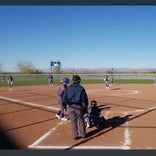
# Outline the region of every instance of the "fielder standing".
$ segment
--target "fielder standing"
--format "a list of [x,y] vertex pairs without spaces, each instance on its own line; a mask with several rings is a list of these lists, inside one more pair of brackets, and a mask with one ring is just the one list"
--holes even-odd
[[153,79],[153,84],[156,85],[156,76],[154,76]]
[[108,92],[109,91],[110,85],[110,81],[108,76],[108,74],[104,80],[105,84],[105,87]]
[[51,74],[48,78],[48,84],[49,86],[53,86],[53,76]]
[[7,79],[8,86],[10,93],[13,89],[13,77],[11,76],[10,75]]

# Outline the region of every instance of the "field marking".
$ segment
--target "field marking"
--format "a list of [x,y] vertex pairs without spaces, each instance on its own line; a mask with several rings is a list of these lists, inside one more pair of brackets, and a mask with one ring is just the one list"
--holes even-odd
[[100,150],[105,149],[113,149],[111,150],[116,149],[121,150],[125,150],[130,149],[126,147],[128,146],[79,146],[71,148],[70,146],[41,146],[39,145],[32,148],[37,149],[54,149],[52,150],[56,149],[60,150],[61,148],[63,150],[68,149],[72,149],[70,150],[75,149],[81,149],[79,150],[83,149],[87,149],[85,150],[91,149],[89,150],[96,149],[102,149]]
[[[61,122],[56,125],[58,126],[56,126],[52,129],[49,131],[44,135],[37,140],[33,144],[28,146],[28,148],[39,149],[59,149],[57,150],[62,149],[62,150],[65,149],[72,149],[70,150],[75,149],[102,149],[100,150],[105,149],[111,149],[126,150],[130,149],[131,142],[130,135],[128,127],[128,122],[126,123],[126,127],[124,133],[124,138],[123,145],[121,146],[80,146],[72,147],[72,145],[70,146],[49,146],[39,145],[44,139],[48,138],[48,136],[54,132],[55,132],[59,125],[64,124],[62,123],[67,123],[65,122]],[[127,115],[127,112],[124,112],[125,115]]]
[[[130,146],[132,143],[130,136],[130,133],[128,127],[129,123],[128,122],[124,123],[126,124],[126,127],[124,133],[124,145],[125,149],[128,148],[126,149],[130,149]],[[124,114],[125,116],[128,115],[126,111]]]
[[[60,109],[52,106],[47,106],[42,104],[38,104],[29,102],[26,102],[24,101],[11,98],[7,98],[7,97],[0,96],[0,99],[3,100],[11,102],[14,102],[20,104],[31,106],[39,108],[42,108],[48,110],[53,110],[57,111]],[[150,108],[142,109],[138,109],[131,111],[127,111],[127,113],[134,113],[141,112],[149,110],[156,109],[156,107],[152,107]],[[125,111],[114,111],[116,110],[112,111],[118,113],[122,113]],[[107,113],[109,112],[108,110]]]
[[[126,112],[126,113],[130,114],[131,113],[138,113],[147,111],[154,110],[156,109],[156,105],[155,107],[146,108],[142,109],[137,109],[129,111],[126,111]],[[114,110],[112,111],[108,111],[104,113],[107,114],[111,112],[112,112],[115,113],[113,112],[118,113],[124,113],[125,111],[123,111]]]
[[34,107],[47,109],[50,110],[48,109],[57,111],[60,109],[55,107],[49,106],[48,106],[41,104],[37,104],[29,102],[26,102],[24,101],[11,98],[7,98],[7,97],[0,96],[0,99],[3,100],[11,102],[15,102],[16,103],[25,105]]
[[47,138],[48,138],[48,136],[55,132],[57,128],[58,127],[63,124],[65,123],[62,121],[60,122],[54,127],[42,136],[32,144],[27,147],[30,148],[36,148],[38,145],[39,144],[44,140]]
[[[105,95],[118,96],[131,95],[137,94],[140,92],[136,90],[123,90],[125,89],[118,90],[114,90],[106,91],[105,89],[103,90],[87,90],[87,93],[91,94],[90,93],[92,94],[93,92],[95,95],[95,92],[105,92],[103,93],[98,93],[98,95]],[[112,91],[115,92],[126,92],[124,93],[111,93]]]

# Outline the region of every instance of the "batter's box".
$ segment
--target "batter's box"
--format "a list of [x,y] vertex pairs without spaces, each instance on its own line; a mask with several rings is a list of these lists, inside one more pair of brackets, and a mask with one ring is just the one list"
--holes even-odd
[[94,127],[92,128],[88,128],[87,131],[87,136],[85,139],[81,138],[78,140],[73,140],[72,138],[70,120],[68,121],[58,121],[57,125],[47,132],[47,133],[42,136],[35,142],[31,145],[29,145],[29,148],[42,149],[129,149],[131,143],[130,138],[130,134],[126,123],[122,125],[110,126],[108,126],[99,130]]

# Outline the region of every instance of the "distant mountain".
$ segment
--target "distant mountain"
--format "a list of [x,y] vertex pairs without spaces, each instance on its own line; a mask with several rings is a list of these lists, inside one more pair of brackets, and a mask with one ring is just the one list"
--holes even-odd
[[[63,68],[61,69],[62,73],[102,73],[106,72],[111,73],[111,72],[116,73],[127,72],[131,73],[132,72],[156,72],[156,68],[98,68],[94,69],[88,68],[73,68],[75,69],[71,68]],[[49,68],[45,69],[40,69],[41,71],[45,73],[49,73],[51,72]]]

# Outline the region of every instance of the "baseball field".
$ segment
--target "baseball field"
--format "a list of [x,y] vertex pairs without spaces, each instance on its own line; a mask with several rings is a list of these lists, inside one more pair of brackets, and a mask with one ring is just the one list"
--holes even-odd
[[[7,149],[46,150],[55,150],[94,149],[124,150],[143,149],[145,150],[156,149],[156,124],[155,120],[156,110],[156,98],[155,94],[156,90],[156,85],[149,83],[145,84],[139,83],[114,83],[110,86],[110,90],[106,92],[104,83],[83,84],[83,85],[88,95],[89,101],[96,100],[102,111],[102,114],[106,119],[104,128],[98,130],[95,127],[87,128],[87,136],[85,139],[73,140],[71,133],[70,120],[66,121],[62,121],[56,118],[55,115],[59,108],[56,98],[56,91],[59,84],[54,84],[54,86],[48,86],[48,84],[27,86],[14,86],[13,91],[9,93],[7,86],[0,86],[0,93],[0,149]],[[66,116],[68,116],[68,112],[66,112]]]

